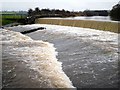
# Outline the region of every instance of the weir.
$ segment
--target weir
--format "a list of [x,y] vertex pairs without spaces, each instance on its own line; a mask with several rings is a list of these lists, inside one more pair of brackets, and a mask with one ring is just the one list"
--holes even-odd
[[120,29],[119,31],[120,27],[120,23],[118,22],[112,22],[100,21],[86,20],[74,20],[60,19],[50,19],[46,18],[48,19],[43,18],[39,18],[35,20],[35,23],[40,24],[48,24],[57,25],[68,26],[77,27],[88,28],[100,30],[108,31],[118,33],[120,33]]

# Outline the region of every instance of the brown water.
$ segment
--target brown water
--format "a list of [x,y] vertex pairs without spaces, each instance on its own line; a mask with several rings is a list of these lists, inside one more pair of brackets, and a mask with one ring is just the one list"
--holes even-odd
[[69,79],[63,71],[62,68],[61,62],[58,61],[56,57],[57,51],[56,53],[55,49],[51,43],[40,41],[35,41],[28,37],[21,34],[20,33],[7,30],[1,30],[2,38],[2,46],[3,44],[2,53],[2,58],[3,80],[2,79],[3,84],[3,88],[74,88],[71,81]]
[[115,49],[111,48],[112,46],[107,43],[105,44],[102,42],[87,41],[87,40],[85,41],[79,38],[79,39],[76,37],[67,36],[63,34],[53,34],[46,31],[38,31],[40,32],[35,32],[27,35],[29,36],[36,40],[41,40],[49,42],[54,44],[57,49],[58,53],[58,57],[57,57],[59,61],[63,62],[63,69],[73,83],[74,86],[80,88],[113,88],[118,87],[118,80],[119,82],[118,75],[118,61],[117,52]]
[[[58,53],[57,57],[58,61],[62,62],[62,66],[63,70],[72,82],[74,87],[81,88],[117,88],[119,80],[118,75],[119,71],[118,70],[118,53],[119,53],[118,49],[118,45],[113,42],[108,40],[104,41],[99,40],[95,40],[89,39],[92,37],[83,33],[81,36],[76,35],[72,35],[68,33],[56,31],[56,27],[52,26],[46,27],[46,30],[43,30],[37,31],[26,35],[28,36],[35,40],[41,40],[53,43],[55,48]],[[29,63],[27,67],[26,64],[24,60],[20,61],[18,56],[18,58],[14,57],[15,52],[14,55],[9,55],[8,50],[7,52],[3,51],[3,82],[4,80],[3,85],[5,87],[41,87],[47,87],[44,83],[40,83],[44,85],[40,85],[39,77],[41,77],[40,74],[33,69],[28,68]],[[93,37],[97,37],[97,34],[93,36]],[[7,45],[2,48],[7,48]],[[60,30],[64,30],[66,28],[64,28]],[[54,74],[54,77],[58,76]],[[111,35],[107,34],[105,34],[109,36]],[[24,82],[24,83],[21,82],[25,81]],[[35,45],[34,43],[33,46]]]

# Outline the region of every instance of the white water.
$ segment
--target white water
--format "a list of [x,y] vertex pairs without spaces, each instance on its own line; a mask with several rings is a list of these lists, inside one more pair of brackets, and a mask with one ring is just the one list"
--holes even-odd
[[[16,58],[16,60],[25,62],[27,66],[28,67],[33,70],[37,71],[42,77],[38,78],[36,77],[38,76],[33,77],[39,80],[40,83],[47,82],[48,85],[42,86],[39,87],[44,88],[47,86],[49,86],[49,88],[74,88],[74,87],[69,79],[63,71],[62,68],[62,63],[58,61],[56,57],[57,53],[55,50],[55,49],[51,43],[45,42],[39,40],[39,41],[32,40],[30,37],[23,35],[18,32],[11,31],[9,30],[1,29],[0,32],[0,42],[2,42],[2,45],[5,46],[6,46],[3,51],[11,55],[11,56]],[[10,72],[11,70],[7,71]],[[23,72],[18,72],[21,73]],[[5,62],[4,60],[3,62]]]
[[[119,34],[108,31],[97,30],[93,29],[76,27],[64,26],[53,25],[41,24],[34,24],[30,25],[22,25],[13,27],[9,27],[8,29],[19,32],[21,32],[36,28],[40,27],[44,27],[47,29],[41,30],[39,31],[46,31],[53,34],[63,34],[74,37],[81,38],[85,40],[91,40],[103,42],[108,42],[112,44],[118,45],[118,36]],[[38,30],[37,32],[39,32]]]
[[[118,80],[119,82],[118,75],[118,52],[119,54],[118,47],[119,47],[118,43],[118,36],[119,34],[107,31],[103,31],[85,28],[81,28],[64,26],[53,25],[41,24],[34,24],[30,25],[24,25],[12,27],[9,27],[10,30],[21,32],[26,30],[30,30],[30,28],[46,27],[45,28],[47,29],[39,30],[31,33],[25,34],[34,39],[35,40],[41,40],[53,43],[57,49],[58,53],[57,59],[58,57],[59,61],[63,62],[63,69],[73,83],[75,87],[77,87],[82,88],[80,87],[87,88],[95,88],[95,87],[99,88],[103,87],[104,88],[111,88],[119,86],[117,84]],[[33,46],[35,46],[34,43]]]

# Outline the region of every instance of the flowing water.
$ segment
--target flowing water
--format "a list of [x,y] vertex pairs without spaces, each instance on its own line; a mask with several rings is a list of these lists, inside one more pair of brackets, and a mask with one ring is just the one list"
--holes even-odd
[[71,81],[69,79],[63,71],[62,69],[61,62],[58,62],[56,57],[57,53],[56,51],[55,53],[55,49],[52,44],[46,42],[40,41],[35,41],[30,38],[19,33],[8,30],[1,30],[2,38],[2,55],[3,77],[3,88],[73,88]]
[[[3,83],[4,87],[18,87],[18,85],[21,87],[63,87],[61,86],[68,87],[72,87],[74,86],[78,88],[117,88],[119,80],[118,75],[119,71],[118,70],[118,53],[119,55],[118,46],[118,34],[110,32],[90,29],[79,28],[63,26],[51,25],[37,24],[32,25],[20,26],[15,27],[11,27],[8,29],[18,32],[33,27],[45,27],[47,28],[43,30],[39,30],[26,35],[30,37],[22,36],[21,40],[17,40],[20,39],[19,35],[14,35],[12,31],[11,34],[7,35],[8,39],[12,38],[10,40],[6,40],[6,33],[3,39],[3,72]],[[56,58],[55,47],[58,54]],[[50,43],[54,43],[54,47],[53,47]],[[35,41],[37,40],[43,40],[41,41]],[[62,61],[62,67],[61,65],[60,61],[61,63]],[[11,35],[14,36],[11,38]],[[48,79],[45,78],[50,78]],[[73,86],[72,85],[73,82]]]
[[[58,18],[52,17],[54,18],[48,18],[49,19],[64,19],[77,20],[87,20],[98,21],[102,21],[106,22],[104,21],[111,22],[117,22],[119,21],[115,21],[111,20],[110,16],[88,16],[90,17],[86,16],[79,16],[75,17],[71,17],[63,18]],[[47,18],[46,18],[46,19],[47,19]]]

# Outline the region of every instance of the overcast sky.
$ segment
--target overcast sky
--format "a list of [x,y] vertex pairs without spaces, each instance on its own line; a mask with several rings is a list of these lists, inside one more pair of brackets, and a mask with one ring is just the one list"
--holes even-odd
[[18,11],[23,10],[21,11],[26,11],[30,8],[34,9],[35,7],[39,7],[40,9],[44,8],[55,9],[63,9],[73,11],[73,10],[76,11],[82,11],[87,9],[92,10],[111,10],[113,6],[119,2],[119,0],[18,0],[20,1],[14,0],[1,0],[0,2],[1,6],[0,4],[0,9],[4,11],[5,10],[14,11]]

